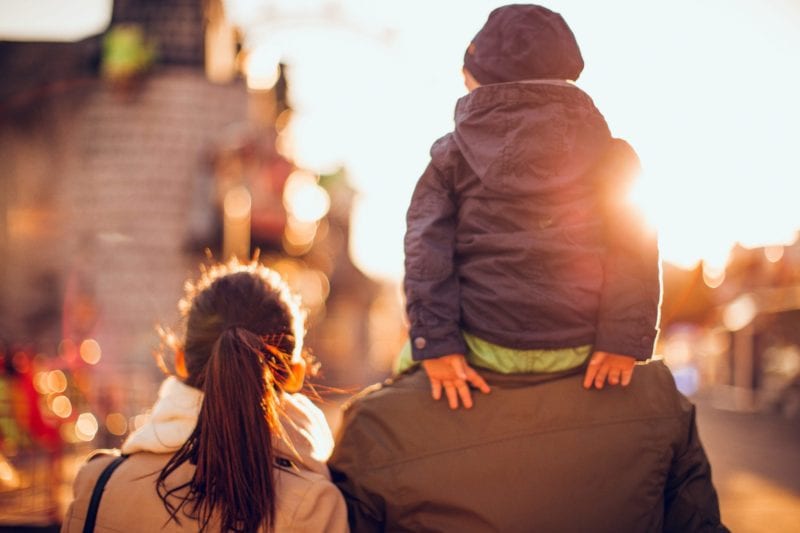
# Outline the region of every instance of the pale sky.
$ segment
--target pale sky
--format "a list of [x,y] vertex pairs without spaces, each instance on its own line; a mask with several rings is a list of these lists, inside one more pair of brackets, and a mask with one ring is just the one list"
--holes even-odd
[[[800,144],[800,30],[800,3],[790,0],[674,0],[670,3],[629,0],[553,0],[542,4],[561,13],[573,29],[587,65],[577,83],[595,99],[616,136],[627,138],[640,154],[645,170],[636,198],[659,231],[663,258],[686,267],[703,258],[720,267],[735,241],[748,246],[789,243],[799,228],[800,160],[795,154]],[[354,260],[369,274],[398,280],[402,273],[402,245],[405,212],[413,186],[427,162],[430,143],[451,129],[455,100],[464,94],[460,71],[464,50],[491,10],[504,2],[481,0],[393,1],[385,0],[227,0],[229,15],[246,28],[247,46],[264,46],[289,65],[291,97],[296,113],[290,133],[297,163],[320,173],[344,163],[359,193],[352,234]],[[20,18],[30,5],[62,4],[58,1],[1,0],[0,37],[20,29],[20,23],[47,26],[46,11]],[[92,3],[96,17],[107,3],[101,0],[81,0],[84,14]],[[62,14],[59,23],[73,34],[78,23]]]

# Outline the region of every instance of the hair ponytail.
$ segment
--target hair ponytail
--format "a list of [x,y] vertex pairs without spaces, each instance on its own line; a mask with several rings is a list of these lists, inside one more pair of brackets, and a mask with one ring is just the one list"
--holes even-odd
[[[186,284],[186,296],[179,304],[186,321],[186,334],[182,347],[186,371],[185,384],[205,392],[196,426],[191,435],[169,460],[157,477],[156,489],[172,521],[180,522],[179,516],[198,520],[201,532],[219,524],[221,530],[247,532],[270,529],[275,520],[276,490],[273,473],[274,456],[273,438],[281,436],[282,429],[277,416],[278,396],[288,377],[292,360],[301,355],[304,315],[297,300],[279,274],[255,262],[244,266],[235,261],[204,270],[201,279]],[[169,477],[187,462],[195,466],[193,477],[185,483],[167,483]]]
[[[266,531],[273,525],[275,510],[275,495],[272,436],[278,429],[276,410],[277,392],[262,338],[242,327],[233,326],[223,330],[214,344],[204,370],[197,378],[197,385],[205,394],[196,426],[191,436],[173,456],[157,478],[157,489],[172,519],[178,521],[178,512],[188,503],[190,514],[198,519],[201,531],[218,521],[222,531],[254,532],[262,526]],[[192,480],[186,484],[167,489],[165,479],[187,460],[197,466]],[[176,493],[188,487],[188,494],[179,497]],[[179,503],[169,501],[171,497],[179,498]]]

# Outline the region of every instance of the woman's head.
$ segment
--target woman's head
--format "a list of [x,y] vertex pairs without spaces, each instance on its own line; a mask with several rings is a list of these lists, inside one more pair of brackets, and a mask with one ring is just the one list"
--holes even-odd
[[186,284],[186,295],[180,305],[186,321],[185,340],[178,356],[178,367],[189,385],[202,389],[207,366],[216,346],[233,336],[263,356],[264,363],[275,376],[278,386],[283,387],[288,383],[292,389],[304,368],[303,349],[304,316],[299,307],[299,303],[279,274],[257,263],[242,265],[234,262],[209,268],[198,281]]
[[[186,284],[186,295],[180,306],[186,320],[186,332],[183,346],[178,346],[176,368],[187,384],[203,391],[203,400],[195,429],[189,438],[170,460],[159,476],[157,486],[161,498],[174,519],[182,509],[199,519],[201,531],[218,522],[222,530],[253,531],[272,522],[275,506],[275,486],[273,476],[273,438],[282,435],[277,412],[282,391],[294,392],[301,387],[305,370],[302,341],[304,317],[295,298],[277,273],[254,262],[245,266],[234,262],[207,269],[198,281]],[[167,488],[167,478],[186,461],[196,466],[192,481],[186,486]]]

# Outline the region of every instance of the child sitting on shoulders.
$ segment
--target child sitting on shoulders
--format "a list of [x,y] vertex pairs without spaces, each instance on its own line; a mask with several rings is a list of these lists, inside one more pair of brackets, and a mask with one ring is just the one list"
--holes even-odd
[[422,362],[431,382],[433,398],[439,399],[444,390],[451,408],[472,407],[470,384],[487,394],[489,387],[472,365],[506,373],[562,371],[588,364],[583,386],[628,385],[636,362],[650,359],[656,337],[661,289],[657,240],[624,199],[624,192],[639,170],[638,156],[626,142],[612,137],[605,120],[588,95],[574,84],[584,65],[575,37],[560,15],[538,5],[510,5],[494,10],[465,52],[463,73],[469,93],[456,103],[455,130],[436,141],[431,150],[431,160],[417,184],[407,213],[405,294],[410,327],[410,355],[400,365]]

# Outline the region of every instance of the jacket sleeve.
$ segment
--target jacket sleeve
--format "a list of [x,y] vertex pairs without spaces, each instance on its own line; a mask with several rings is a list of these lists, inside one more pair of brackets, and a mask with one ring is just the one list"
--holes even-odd
[[629,202],[626,194],[640,170],[639,160],[632,148],[623,140],[613,139],[610,149],[602,163],[599,179],[600,205],[603,221],[606,251],[604,262],[604,277],[599,310],[594,350],[632,356],[639,360],[647,360],[652,356],[655,340],[658,333],[659,312],[661,293],[661,277],[658,245],[656,233],[648,228],[641,215]]
[[695,417],[695,408],[686,398],[682,398],[687,417],[685,439],[678,447],[672,461],[665,487],[664,526],[663,531],[668,533],[692,531],[715,532],[727,532],[728,530],[721,521],[717,494],[712,482],[710,465],[698,435]]
[[442,153],[441,145],[448,143],[446,137],[435,143],[432,152],[433,158],[416,185],[407,214],[407,228],[404,241],[405,253],[405,273],[404,286],[413,360],[420,360],[434,358],[453,353],[466,353],[466,346],[460,331],[460,304],[458,275],[454,266],[454,256],[457,208],[452,183],[452,173],[442,169],[445,165],[437,164],[437,154]]

